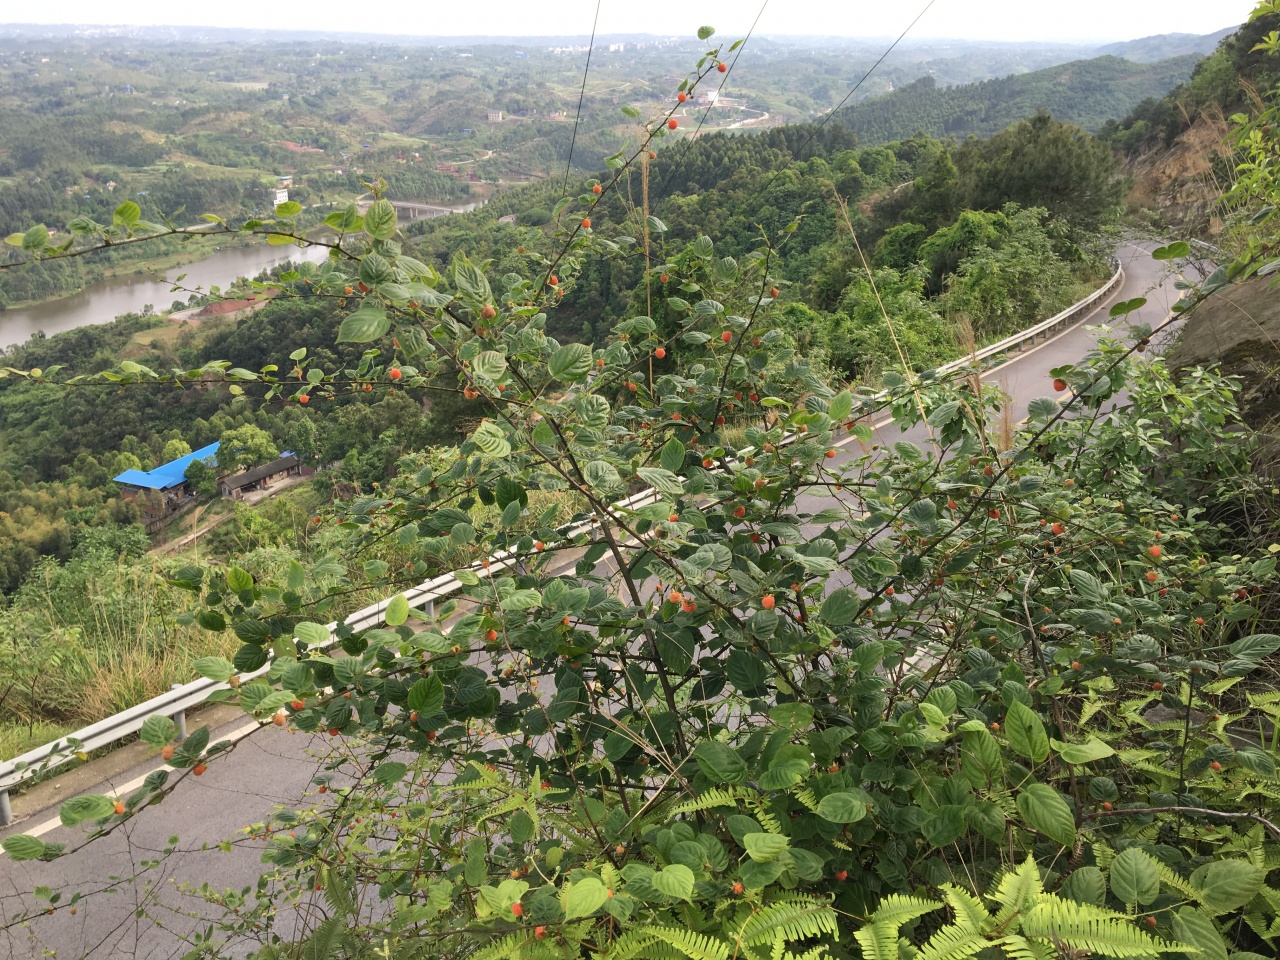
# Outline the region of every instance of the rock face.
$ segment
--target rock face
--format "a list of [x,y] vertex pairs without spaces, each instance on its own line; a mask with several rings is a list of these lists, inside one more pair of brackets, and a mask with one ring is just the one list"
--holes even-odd
[[1223,373],[1241,378],[1240,404],[1245,421],[1257,429],[1274,432],[1280,428],[1280,289],[1263,279],[1232,286],[1203,302],[1191,314],[1178,341],[1166,355],[1168,366],[1174,371],[1194,367],[1216,367]]
[[1167,148],[1162,147],[1143,155],[1131,164],[1130,171],[1134,179],[1130,197],[1130,208],[1155,209],[1163,223],[1194,235],[1214,237],[1222,230],[1222,222],[1218,215],[1219,198],[1224,186],[1215,179],[1215,161],[1221,166],[1220,156],[1230,152],[1225,143],[1230,127],[1220,113],[1216,116],[1202,115]]

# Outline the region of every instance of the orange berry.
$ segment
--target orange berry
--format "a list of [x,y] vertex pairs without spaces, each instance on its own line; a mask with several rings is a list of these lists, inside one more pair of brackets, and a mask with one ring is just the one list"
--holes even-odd
[[741,882],[735,882],[732,888],[734,895],[740,895],[743,893],[744,887]]
[[824,455],[827,459],[831,459],[835,458],[837,454],[836,450],[834,448],[828,449]]
[[166,761],[172,760],[176,753],[175,747],[171,744],[166,744],[161,751],[161,757]]
[[686,102],[688,98],[687,94],[683,90],[677,94],[677,98],[678,102],[682,103]]
[[671,118],[668,122],[667,126],[671,130],[676,130],[679,126],[678,122],[675,118]]
[[1200,617],[1195,618],[1195,623],[1199,626],[1204,626],[1205,620]]
[[836,880],[841,882],[846,881],[848,876],[848,872],[842,869],[835,872],[834,876]]
[[1146,579],[1150,582],[1155,582],[1159,579],[1159,575],[1157,571],[1153,570],[1146,573]]
[[770,296],[775,299],[780,295],[780,291],[777,287],[773,287],[770,291]]
[[548,280],[549,285],[554,287],[559,284],[559,278],[555,275],[551,275]]
[[728,67],[726,63],[722,62],[717,65],[717,70],[722,73],[727,72]]
[[272,716],[272,723],[277,726],[284,726],[286,722],[285,714],[281,713],[278,713]]
[[115,815],[123,815],[126,809],[124,803],[120,801],[115,801],[113,808]]
[[1065,526],[1061,522],[1057,522],[1052,525],[1052,531],[1054,535],[1062,535],[1065,531]]
[[1113,804],[1110,802],[1103,802],[1102,806],[1103,810],[1107,811],[1109,812],[1113,810]]
[[1082,669],[1082,664],[1078,661],[1072,661],[1071,666],[1071,670],[1078,671]]
[[668,600],[674,604],[680,604],[683,600],[683,595],[680,591],[673,589],[668,593]]
[[1055,379],[1053,383],[1054,390],[1060,393],[1066,391],[1068,388],[1068,384],[1064,381],[1060,379]]
[[593,194],[597,195],[597,196],[601,194],[603,190],[602,186],[599,184],[595,184],[592,189]]
[[725,343],[731,343],[733,336],[732,331],[726,330],[721,333],[720,339]]
[[402,371],[398,368],[392,368],[388,374],[389,378],[394,381],[397,381],[403,377]]
[[776,605],[776,600],[772,594],[768,594],[763,597],[761,601],[761,605],[764,609],[769,610],[774,609]]
[[490,628],[486,633],[485,640],[490,643],[495,642],[498,638],[498,632],[494,629]]
[[1000,518],[1000,511],[997,509],[992,509],[988,511],[988,515],[990,519],[997,520]]
[[1148,548],[1148,552],[1153,559],[1159,559],[1162,554],[1162,547],[1159,545],[1153,545]]
[[890,585],[886,587],[884,591],[887,596],[891,597],[895,595],[895,591],[894,587]]
[[582,218],[581,225],[582,229],[587,230],[591,229],[591,220],[588,218]]
[[303,393],[298,399],[298,403],[305,405],[309,402],[309,396]]
[[546,927],[543,925],[538,925],[535,929],[534,934],[536,939],[544,939],[546,936]]
[[1151,688],[1154,691],[1158,692],[1164,690],[1164,685],[1161,681],[1157,681],[1152,683]]
[[1153,928],[1158,925],[1157,919],[1153,916],[1146,916],[1145,921],[1146,925]]
[[522,904],[517,902],[511,905],[511,910],[512,914],[517,917],[521,917],[524,912]]
[[660,360],[666,357],[666,350],[662,347],[658,347],[654,352],[655,357]]
[[201,776],[207,769],[207,765],[203,763],[198,763],[191,769],[194,776]]
[[1221,771],[1222,767],[1221,763],[1217,761],[1214,761],[1209,764],[1211,769],[1216,772]]

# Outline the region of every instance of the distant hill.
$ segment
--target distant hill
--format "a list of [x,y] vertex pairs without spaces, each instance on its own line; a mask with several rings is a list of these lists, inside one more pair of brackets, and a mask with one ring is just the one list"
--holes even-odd
[[1201,35],[1178,33],[1157,35],[1107,45],[1096,49],[1097,56],[1115,56],[1139,63],[1154,63],[1171,58],[1192,54],[1206,56],[1212,53],[1222,39],[1236,31],[1237,27],[1232,26],[1211,34]]
[[989,136],[1044,109],[1055,117],[1095,131],[1111,118],[1123,116],[1147,98],[1158,98],[1189,78],[1200,57],[1191,54],[1151,64],[1141,64],[1113,56],[1078,61],[1019,75],[940,89],[933,77],[925,77],[887,94],[841,109],[833,118],[855,132],[863,145],[890,142],[921,132],[937,137]]

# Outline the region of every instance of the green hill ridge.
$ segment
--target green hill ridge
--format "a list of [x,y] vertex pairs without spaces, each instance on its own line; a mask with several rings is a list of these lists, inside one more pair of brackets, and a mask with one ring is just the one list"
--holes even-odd
[[1077,61],[1020,75],[940,89],[933,77],[925,77],[885,95],[840,110],[834,118],[856,133],[861,143],[871,145],[899,140],[921,132],[937,137],[989,136],[1041,110],[1092,131],[1101,127],[1110,117],[1123,116],[1148,97],[1160,97],[1189,78],[1200,56],[1186,55],[1144,65],[1113,56]]

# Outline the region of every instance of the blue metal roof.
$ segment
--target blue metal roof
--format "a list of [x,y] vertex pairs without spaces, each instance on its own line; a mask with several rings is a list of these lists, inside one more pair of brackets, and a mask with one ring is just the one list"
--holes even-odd
[[157,490],[166,490],[182,485],[185,481],[185,472],[192,462],[198,460],[207,462],[213,460],[220,445],[219,441],[156,468],[150,471],[127,470],[114,478],[115,482],[131,486]]

